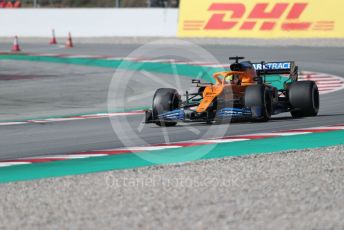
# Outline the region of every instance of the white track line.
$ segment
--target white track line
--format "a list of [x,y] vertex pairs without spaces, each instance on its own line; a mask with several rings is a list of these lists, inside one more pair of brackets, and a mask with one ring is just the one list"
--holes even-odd
[[[300,130],[313,130],[311,131],[316,130],[325,130],[323,129],[330,130],[344,130],[344,127],[340,126],[330,126],[332,127],[326,126],[320,126],[322,127],[308,128],[304,128]],[[296,130],[298,130],[297,128]]]
[[[27,160],[31,160],[46,159],[79,159],[90,158],[97,157],[108,156],[108,154],[85,154],[79,153],[81,154],[66,155],[48,156],[40,157],[34,158],[36,157],[27,158]],[[20,159],[24,161],[26,160],[24,159]]]
[[31,164],[31,162],[12,162],[8,161],[10,162],[0,162],[0,167],[7,167],[11,166],[26,165]]
[[313,132],[272,132],[270,133],[258,133],[250,135],[242,135],[243,137],[248,136],[263,136],[261,137],[268,136],[273,136],[271,135],[280,136],[289,136],[300,135],[309,134]]
[[2,122],[1,121],[0,126],[5,126],[16,125],[27,124],[27,122]]
[[245,141],[249,141],[250,139],[241,138],[239,139],[224,139],[204,140],[204,142],[217,143],[227,143],[238,142]]
[[166,145],[168,146],[155,146],[139,147],[131,147],[118,149],[120,150],[137,151],[153,151],[157,150],[170,149],[179,148],[179,146],[170,146]]

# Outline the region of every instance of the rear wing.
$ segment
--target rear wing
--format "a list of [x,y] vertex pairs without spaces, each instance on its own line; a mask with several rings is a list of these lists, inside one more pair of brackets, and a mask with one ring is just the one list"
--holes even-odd
[[258,75],[258,76],[267,75],[286,74],[290,75],[290,78],[297,80],[298,76],[298,66],[296,66],[295,62],[291,61],[288,61],[284,62],[272,62],[264,63],[266,62],[258,63],[252,63],[252,64],[256,71]]

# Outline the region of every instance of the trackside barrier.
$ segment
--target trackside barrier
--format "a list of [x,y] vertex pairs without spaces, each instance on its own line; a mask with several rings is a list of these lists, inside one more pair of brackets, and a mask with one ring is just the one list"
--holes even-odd
[[67,35],[70,31],[77,37],[177,37],[212,37],[235,38],[344,38],[344,15],[341,11],[344,7],[344,1],[338,0],[329,0],[325,1],[315,0],[251,0],[247,1],[235,0],[181,0],[180,10],[176,9],[149,9],[145,8],[133,9],[21,9],[5,10],[1,12],[0,19],[1,37],[12,37],[17,34],[21,37],[50,37],[52,27],[60,35]]
[[178,16],[178,9],[170,9],[154,8],[150,9],[144,8],[136,8],[134,9],[21,9],[3,10],[0,14],[0,19],[1,37],[11,37],[16,34],[21,37],[51,37],[51,29],[54,28],[58,35],[66,35],[71,31],[77,37],[104,37],[127,36],[142,37],[146,36],[169,37],[175,37],[177,32]]
[[178,34],[181,37],[217,37],[240,38],[344,38],[344,16],[343,12],[344,6],[344,1],[340,0],[328,0],[324,1],[318,0],[248,0],[244,1],[240,0],[181,0]]

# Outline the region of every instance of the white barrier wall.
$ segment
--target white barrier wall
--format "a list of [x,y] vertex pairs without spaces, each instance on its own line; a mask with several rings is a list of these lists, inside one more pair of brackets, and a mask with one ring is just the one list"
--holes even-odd
[[178,15],[178,9],[157,9],[138,8],[134,9],[0,9],[0,37],[7,37],[15,35],[29,37],[47,37],[51,36],[51,30],[55,28],[57,36],[67,36],[67,32],[72,32],[73,36],[78,37],[95,37],[118,36],[148,36],[171,37],[175,37],[177,33]]

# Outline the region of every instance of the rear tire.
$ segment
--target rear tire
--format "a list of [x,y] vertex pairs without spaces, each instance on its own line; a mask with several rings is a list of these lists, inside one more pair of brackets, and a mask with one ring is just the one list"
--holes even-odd
[[319,91],[317,86],[314,81],[302,81],[298,82],[294,82],[290,85],[289,90],[289,101],[292,107],[291,114],[293,118],[299,118],[304,117],[317,116],[319,110],[320,104]]
[[[180,107],[181,99],[180,95],[178,94],[177,90],[169,88],[159,88],[155,93],[153,99],[152,111],[154,120],[158,120],[158,116],[161,114],[177,109]],[[159,126],[167,127],[176,126],[177,122],[173,122],[163,121],[162,120],[160,121],[154,122]]]
[[[254,119],[255,121],[264,122],[268,121],[271,117],[272,113],[272,97],[270,92],[266,86],[262,85],[251,85],[253,86],[248,86],[245,91],[245,107],[250,108],[253,114]],[[259,114],[254,111],[259,111]]]

